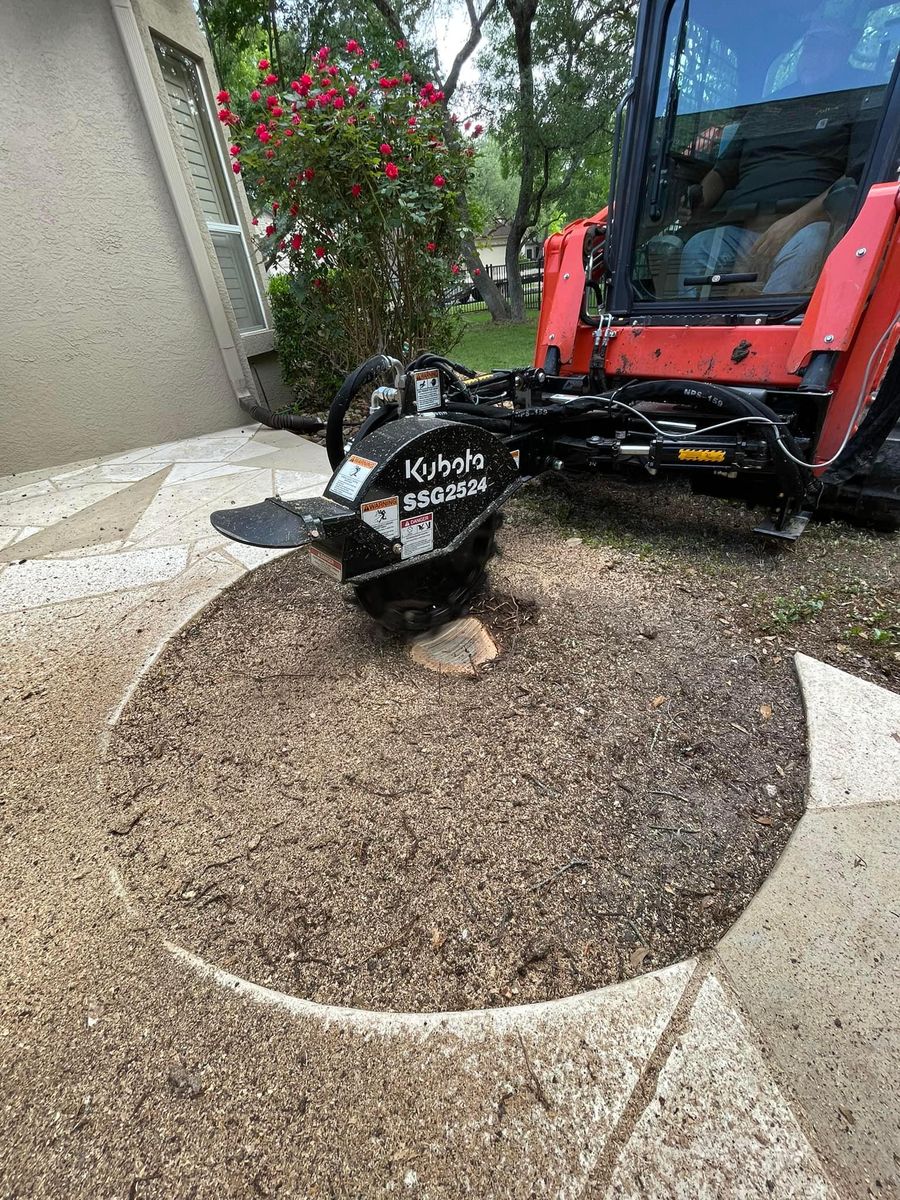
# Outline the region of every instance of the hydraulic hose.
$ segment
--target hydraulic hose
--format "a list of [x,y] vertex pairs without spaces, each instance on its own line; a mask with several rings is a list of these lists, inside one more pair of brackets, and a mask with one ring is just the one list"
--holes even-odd
[[239,398],[240,407],[255,421],[277,430],[285,430],[298,434],[304,434],[318,432],[324,427],[323,422],[316,417],[308,414],[284,413],[277,413],[254,403],[248,399]]
[[347,376],[336,394],[329,410],[326,426],[325,444],[330,464],[335,470],[345,456],[343,426],[346,414],[354,398],[361,389],[380,375],[393,367],[394,361],[384,354],[377,354],[364,361]]
[[761,417],[772,424],[761,424],[757,427],[768,446],[782,485],[790,495],[801,495],[806,486],[805,472],[782,451],[782,444],[792,454],[799,457],[799,448],[778,414],[762,402],[739,391],[726,386],[691,380],[660,380],[656,381],[635,381],[625,385],[614,392],[612,398],[633,403],[642,400],[675,400],[690,404],[699,401],[734,416]]

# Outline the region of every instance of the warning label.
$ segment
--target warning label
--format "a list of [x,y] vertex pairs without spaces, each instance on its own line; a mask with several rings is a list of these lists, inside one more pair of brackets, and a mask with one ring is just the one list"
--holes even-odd
[[367,459],[357,455],[349,455],[329,484],[328,490],[349,500],[354,500],[368,477],[377,465],[376,461]]
[[407,559],[433,551],[433,511],[405,518],[400,521],[401,559]]
[[387,539],[393,539],[398,537],[400,532],[399,515],[399,499],[396,495],[388,498],[366,502],[360,504],[360,515],[363,522],[371,527]]
[[327,553],[317,546],[310,544],[308,548],[310,563],[320,571],[338,582],[342,582],[343,572],[341,560]]
[[513,449],[510,453],[514,463],[517,468],[520,466],[520,449]]
[[435,369],[413,371],[415,383],[415,406],[418,413],[429,411],[440,407],[441,399],[439,371]]

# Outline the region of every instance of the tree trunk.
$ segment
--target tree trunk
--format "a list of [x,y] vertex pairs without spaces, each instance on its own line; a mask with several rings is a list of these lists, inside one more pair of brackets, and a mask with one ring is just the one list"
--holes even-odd
[[513,24],[519,83],[519,110],[521,173],[518,200],[507,241],[505,256],[508,284],[508,298],[512,319],[516,321],[524,321],[524,293],[519,266],[519,256],[523,240],[531,220],[535,173],[536,139],[535,133],[532,28],[538,0],[506,0],[506,6]]
[[[509,320],[511,315],[509,305],[489,273],[485,269],[473,237],[469,231],[462,240],[462,253],[465,264],[480,296],[484,301],[492,320],[496,322]],[[463,194],[460,198],[460,209],[467,228],[471,227],[467,196]]]

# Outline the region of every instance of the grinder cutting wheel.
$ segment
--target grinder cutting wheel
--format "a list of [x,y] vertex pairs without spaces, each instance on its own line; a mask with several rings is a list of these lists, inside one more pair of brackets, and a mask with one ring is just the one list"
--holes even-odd
[[[758,0],[752,29],[743,4],[721,0],[642,0],[632,81],[616,113],[609,208],[548,238],[544,254],[544,292],[532,366],[480,375],[438,356],[424,355],[406,367],[379,354],[350,374],[328,413],[327,446],[334,473],[323,498],[294,502],[273,498],[250,508],[213,514],[213,525],[231,538],[263,546],[306,546],[312,563],[354,588],[364,609],[393,629],[420,630],[460,614],[481,583],[503,504],[522,483],[544,471],[685,478],[697,493],[739,500],[768,511],[754,531],[784,546],[798,538],[816,513],[896,528],[900,509],[900,22],[885,0],[842,0],[840,21],[811,0]],[[364,388],[378,382],[368,414],[352,437],[346,427],[351,406]]]

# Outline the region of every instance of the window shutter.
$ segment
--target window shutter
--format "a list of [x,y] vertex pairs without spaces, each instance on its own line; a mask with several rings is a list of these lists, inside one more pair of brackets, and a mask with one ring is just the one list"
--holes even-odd
[[211,235],[219,264],[239,329],[245,331],[265,328],[265,320],[247,250],[237,218],[228,183],[225,179],[195,64],[165,43],[157,41],[156,47],[168,97],[186,156],[190,176]]

